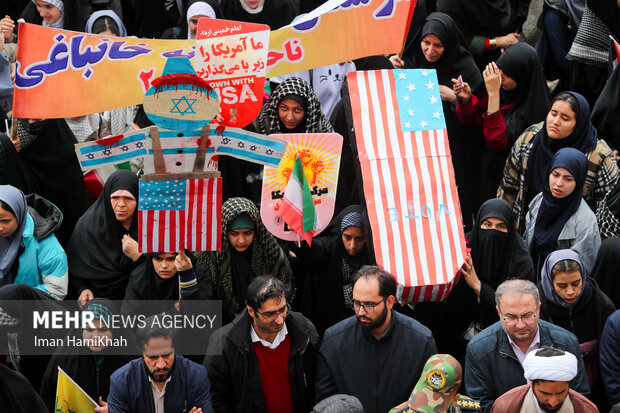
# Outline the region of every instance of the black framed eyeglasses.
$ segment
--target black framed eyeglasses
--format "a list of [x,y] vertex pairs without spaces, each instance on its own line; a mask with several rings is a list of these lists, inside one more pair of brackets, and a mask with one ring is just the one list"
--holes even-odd
[[264,318],[267,320],[271,320],[277,318],[280,314],[285,319],[291,310],[290,304],[287,303],[286,305],[279,309],[274,311],[270,311],[262,313],[259,311],[255,309],[255,312],[259,314]]
[[351,307],[355,310],[358,310],[363,307],[364,311],[368,313],[374,312],[376,306],[377,306],[386,301],[388,297],[387,296],[378,302],[373,304],[367,303],[363,303],[359,301],[353,299],[350,303]]

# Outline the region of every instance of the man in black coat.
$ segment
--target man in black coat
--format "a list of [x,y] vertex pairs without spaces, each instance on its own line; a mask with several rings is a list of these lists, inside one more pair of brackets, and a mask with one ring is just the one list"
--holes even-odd
[[215,412],[265,412],[276,411],[280,413],[309,412],[314,404],[313,391],[315,359],[318,346],[318,335],[312,323],[300,313],[291,312],[288,302],[291,288],[272,276],[259,276],[251,282],[247,290],[247,308],[235,318],[233,322],[221,328],[212,335],[203,364],[207,369],[211,385],[212,400]]
[[317,363],[316,384],[316,400],[319,401],[331,395],[340,393],[356,396],[361,402],[366,413],[384,413],[408,398],[410,392],[417,382],[424,366],[429,357],[437,353],[436,346],[430,330],[415,320],[392,310],[396,297],[396,281],[392,275],[375,266],[363,266],[355,275],[353,281],[352,305],[356,316],[348,318],[328,329],[324,336]]

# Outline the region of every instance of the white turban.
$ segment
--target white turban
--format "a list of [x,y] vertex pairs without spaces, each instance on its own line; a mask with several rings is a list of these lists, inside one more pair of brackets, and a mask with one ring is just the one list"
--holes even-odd
[[569,382],[578,374],[578,364],[577,359],[572,353],[565,351],[563,355],[553,356],[550,357],[536,356],[536,353],[541,350],[535,350],[527,354],[523,362],[524,376],[529,381],[537,380]]

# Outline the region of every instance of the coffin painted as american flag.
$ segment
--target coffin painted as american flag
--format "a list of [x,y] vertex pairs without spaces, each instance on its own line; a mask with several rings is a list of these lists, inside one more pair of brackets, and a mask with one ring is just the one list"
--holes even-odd
[[399,285],[397,299],[402,303],[414,303],[420,301],[444,301],[456,282],[459,270],[465,260],[466,250],[460,209],[439,90],[435,70],[385,70],[348,73],[348,79],[357,145],[369,218],[373,235],[373,244],[378,265],[395,276]]
[[195,179],[163,180],[140,180],[140,193],[138,217],[140,225],[139,244],[140,251],[144,253],[153,252],[173,252],[185,249],[192,251],[209,251],[221,249],[221,232],[222,178],[214,178],[204,179]]

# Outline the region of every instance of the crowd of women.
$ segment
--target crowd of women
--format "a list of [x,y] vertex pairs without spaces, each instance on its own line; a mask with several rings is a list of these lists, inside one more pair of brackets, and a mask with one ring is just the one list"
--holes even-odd
[[[620,1],[578,0],[546,0],[539,19],[540,39],[525,39],[521,29],[528,14],[529,0],[418,0],[403,53],[389,57],[373,56],[346,63],[348,69],[432,68],[437,72],[469,251],[457,284],[445,303],[425,303],[400,308],[432,329],[439,350],[464,360],[466,343],[482,329],[498,321],[494,293],[501,281],[519,277],[538,283],[542,300],[541,317],[574,333],[581,345],[593,397],[602,412],[609,407],[598,370],[598,342],[607,317],[620,305],[620,189],[617,151],[620,147],[620,131],[612,122],[618,119],[620,70],[608,76],[606,60],[601,64],[601,37],[592,33],[594,26],[620,40]],[[295,287],[294,307],[312,320],[319,333],[352,314],[352,276],[362,265],[374,263],[371,234],[363,200],[346,84],[335,96],[322,100],[325,85],[307,83],[308,73],[300,73],[268,81],[263,109],[248,129],[262,134],[339,132],[344,138],[334,218],[310,246],[278,241],[263,225],[258,208],[263,172],[256,165],[232,158],[220,158],[220,169],[225,182],[220,251],[141,254],[137,244],[138,164],[111,174],[100,193],[88,193],[72,144],[150,125],[141,107],[122,108],[72,119],[14,119],[16,135],[0,137],[0,300],[64,300],[99,313],[141,311],[138,300],[222,300],[224,322],[230,321],[244,308],[246,288],[253,277],[268,273]],[[10,59],[17,36],[16,17],[45,26],[116,36],[195,38],[198,18],[205,17],[265,23],[275,30],[322,3],[318,0],[92,1],[80,0],[12,0],[0,25],[0,44]],[[85,348],[81,354],[68,354],[60,348],[54,356],[7,357],[6,364],[21,369],[51,409],[58,365],[75,378],[94,400],[107,399],[110,373],[128,360],[120,356],[106,356],[105,348]],[[0,323],[5,328],[15,321],[4,308]],[[0,347],[10,347],[4,334],[0,334]],[[129,300],[119,308],[111,300]]]

